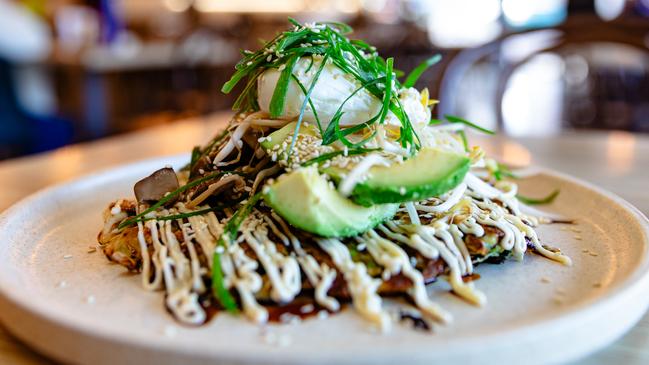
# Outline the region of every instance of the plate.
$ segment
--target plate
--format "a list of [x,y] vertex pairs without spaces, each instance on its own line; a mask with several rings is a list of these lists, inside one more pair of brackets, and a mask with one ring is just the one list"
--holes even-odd
[[73,363],[240,364],[268,363],[273,364],[377,364],[451,362],[466,364],[539,363],[566,361],[577,358],[604,346],[619,337],[639,320],[649,303],[648,221],[634,208],[622,199],[589,184],[554,172],[543,171],[521,181],[521,191],[528,196],[541,196],[557,188],[562,189],[558,199],[546,210],[576,220],[576,225],[553,225],[540,227],[539,234],[544,243],[559,247],[573,259],[574,266],[566,267],[531,253],[521,262],[510,261],[500,265],[480,265],[477,270],[481,277],[475,284],[488,295],[489,302],[485,308],[474,307],[449,294],[448,287],[441,283],[430,286],[430,294],[454,315],[454,324],[435,327],[432,333],[419,332],[397,325],[387,334],[376,333],[350,308],[325,320],[314,318],[295,324],[258,326],[226,314],[219,315],[203,327],[188,327],[177,324],[164,309],[162,293],[145,292],[140,286],[140,278],[109,262],[99,252],[89,253],[102,224],[101,213],[110,200],[132,196],[132,183],[165,165],[181,166],[188,156],[176,156],[137,163],[92,175],[39,192],[7,210],[0,218],[0,319],[13,334],[37,350],[60,361]]

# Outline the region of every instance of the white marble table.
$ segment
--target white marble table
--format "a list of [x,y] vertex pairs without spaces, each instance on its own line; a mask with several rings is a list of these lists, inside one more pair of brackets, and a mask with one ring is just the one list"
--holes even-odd
[[[618,194],[635,205],[644,213],[649,215],[649,135],[637,135],[621,132],[592,132],[582,133],[567,132],[559,136],[547,138],[531,138],[512,140],[501,137],[481,140],[480,144],[486,147],[488,151],[506,163],[519,166],[538,165],[561,171],[589,181]],[[142,159],[190,151],[195,144],[207,142],[226,120],[227,114],[218,114],[208,118],[188,120],[94,142],[71,146],[40,155],[0,162],[0,211],[26,196],[46,186],[69,180],[82,175]],[[612,363],[649,364],[649,313],[625,336],[610,346],[578,362],[580,364],[608,364]],[[0,364],[32,364],[53,363],[12,338],[0,325]]]

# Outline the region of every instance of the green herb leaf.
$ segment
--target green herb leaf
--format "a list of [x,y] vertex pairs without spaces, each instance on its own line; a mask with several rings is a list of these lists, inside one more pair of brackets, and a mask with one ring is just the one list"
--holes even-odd
[[[221,255],[216,249],[213,254],[212,277],[212,290],[214,295],[219,301],[222,306],[228,311],[232,313],[238,313],[238,308],[236,302],[230,292],[225,287],[223,274],[221,264]],[[249,215],[253,208],[262,197],[261,193],[258,193],[253,196],[241,207],[234,213],[224,228],[224,232],[217,242],[217,247],[227,248],[226,240],[230,243],[235,240],[241,225],[246,217]]]
[[195,147],[192,153],[190,164],[182,169],[189,168],[190,172],[190,177],[193,177],[193,171],[196,163],[201,159],[212,151],[214,147],[220,144],[229,133],[227,129],[224,129],[208,143],[208,145],[201,149]]
[[311,93],[316,85],[329,57],[328,55],[325,55],[316,73],[313,78],[308,90],[306,94],[299,113],[291,143],[287,155],[290,160],[291,154],[296,142],[298,135],[299,129],[301,125],[307,105],[310,100]]
[[492,135],[496,134],[495,133],[494,131],[481,127],[460,117],[450,115],[446,115],[444,116],[449,122],[454,123],[458,123],[463,124],[480,131],[487,134]]
[[469,147],[468,140],[466,134],[464,130],[460,130],[457,132],[460,136],[465,150],[465,152],[469,152]]
[[389,57],[386,61],[385,91],[384,92],[382,107],[380,115],[379,120],[378,120],[380,124],[384,123],[386,117],[389,110],[392,94],[393,84],[392,86],[393,76],[393,65],[394,59]]
[[493,174],[496,180],[499,181],[503,179],[503,177],[514,179],[519,179],[519,177],[513,173],[509,167],[501,163],[497,163],[497,167]]
[[558,188],[557,190],[555,190],[547,196],[539,199],[527,197],[520,195],[516,195],[517,199],[523,203],[529,205],[540,205],[549,204],[553,202],[557,197],[559,195],[560,191]]
[[179,195],[191,188],[196,186],[206,181],[212,180],[222,176],[228,173],[234,174],[245,175],[235,171],[222,171],[207,175],[201,178],[195,180],[186,184],[171,192],[161,199],[156,203],[150,207],[139,214],[135,216],[124,221],[118,225],[118,230],[128,226],[136,223],[142,219],[146,215],[156,210]]
[[306,99],[307,92],[306,88],[304,86],[300,81],[295,75],[292,75],[294,80],[295,80],[298,85],[305,96],[305,99],[308,100],[310,106],[314,114],[319,131],[322,136],[324,132],[319,118],[315,107],[310,97]]
[[403,84],[404,87],[408,88],[413,87],[422,74],[429,68],[434,65],[438,63],[442,58],[441,54],[437,54],[426,60],[420,64],[414,69],[410,73]]
[[180,220],[188,218],[194,216],[198,216],[206,214],[210,212],[220,211],[224,209],[232,206],[238,203],[238,201],[228,204],[222,204],[208,208],[203,209],[189,212],[187,213],[182,213],[164,216],[154,217],[143,217],[137,221],[142,222],[153,220],[162,221],[176,220]]
[[[337,150],[339,151],[335,151],[323,154],[317,157],[311,159],[303,163],[302,166],[309,166],[313,164],[318,164],[334,158],[334,157],[345,154],[345,151],[341,150]],[[365,154],[370,152],[379,151],[379,148],[373,148],[369,149],[363,148],[356,149],[352,149],[347,151],[347,156],[351,156]]]
[[273,93],[270,103],[269,111],[272,118],[276,118],[282,115],[284,111],[284,109],[288,87],[294,67],[298,58],[298,55],[294,55],[288,59],[285,69],[281,73],[278,79],[277,84]]
[[[223,273],[221,263],[221,254],[215,251],[212,264],[212,291],[214,296],[220,303],[223,308],[227,311],[234,314],[238,314],[238,307],[235,299],[225,286]],[[222,238],[218,241],[222,244]]]
[[[345,104],[355,95],[362,90],[367,88],[371,85],[378,83],[384,79],[376,79],[362,85],[352,92],[342,103],[337,110],[322,136],[323,141],[322,145],[328,145],[340,139],[345,135],[341,135],[341,131],[339,126],[339,122],[344,113],[343,110]],[[353,133],[369,126],[370,124],[374,123],[378,116],[362,124],[346,129],[350,131],[348,133]]]

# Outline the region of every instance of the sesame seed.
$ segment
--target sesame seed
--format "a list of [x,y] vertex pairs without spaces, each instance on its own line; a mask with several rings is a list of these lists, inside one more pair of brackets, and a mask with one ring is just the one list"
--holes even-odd
[[62,288],[64,288],[68,286],[68,283],[65,281],[64,280],[60,281],[57,285],[57,287]]
[[314,309],[314,308],[313,304],[305,304],[307,305],[303,305],[300,309],[300,312],[304,314],[312,312]]
[[541,277],[540,281],[543,283],[549,283],[552,281],[547,277]]
[[67,260],[67,259],[71,259],[73,256],[71,254],[67,254],[62,257]]
[[88,295],[85,300],[87,304],[94,304],[96,301],[95,297],[92,295]]

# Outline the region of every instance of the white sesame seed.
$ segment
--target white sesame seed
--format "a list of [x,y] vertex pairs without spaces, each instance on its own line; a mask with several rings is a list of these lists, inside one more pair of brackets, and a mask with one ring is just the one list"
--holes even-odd
[[312,312],[314,309],[314,308],[313,304],[305,304],[307,305],[303,305],[300,309],[300,312],[303,313],[303,314]]
[[219,245],[215,248],[215,252],[219,254],[223,254],[224,252],[224,247]]
[[68,283],[65,281],[64,280],[60,281],[57,285],[57,287],[62,288],[64,288],[68,286]]
[[67,254],[62,257],[67,260],[67,259],[71,259],[73,256],[71,254]]
[[116,215],[121,213],[121,206],[119,204],[115,204],[111,209],[111,211],[110,211],[112,215]]

